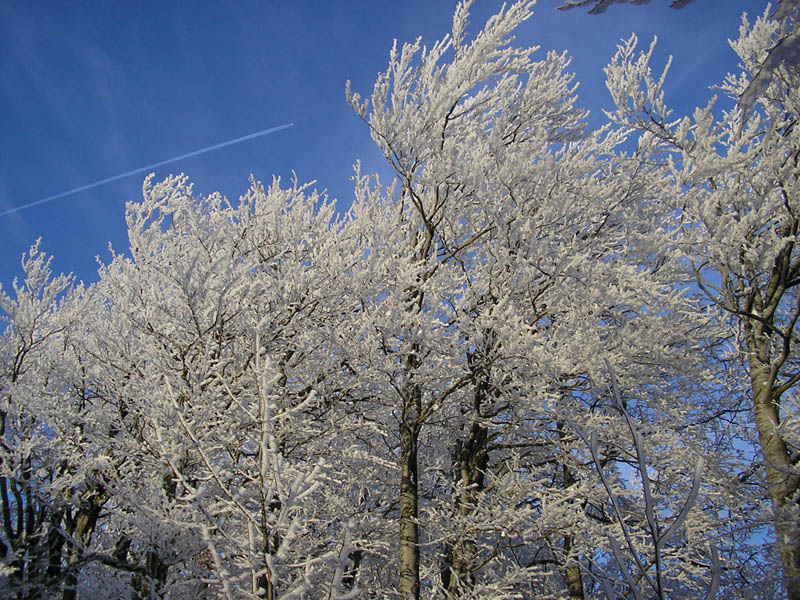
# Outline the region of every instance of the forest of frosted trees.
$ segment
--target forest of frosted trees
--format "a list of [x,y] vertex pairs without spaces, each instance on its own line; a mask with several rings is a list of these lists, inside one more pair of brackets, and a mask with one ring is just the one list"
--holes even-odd
[[564,55],[515,46],[512,32],[530,16],[533,0],[520,0],[475,29],[468,28],[468,4],[457,7],[451,32],[433,44],[396,44],[371,93],[346,95],[391,169],[390,181],[355,167],[353,205],[340,215],[333,202],[299,181],[252,182],[240,199],[196,195],[185,176],[144,180],[142,201],[126,206],[129,248],[112,256],[89,287],[51,272],[49,258],[36,242],[22,258],[23,277],[0,295],[5,328],[0,339],[0,596],[18,599],[534,599],[800,599],[800,339],[800,253],[796,246],[800,216],[800,99],[796,65],[762,67],[773,49],[797,32],[797,15],[788,10],[743,23],[734,47],[743,69],[719,82],[720,98],[686,116],[674,114],[663,102],[664,71],[648,64],[654,47],[623,40],[605,72],[615,106],[600,129],[589,129]]

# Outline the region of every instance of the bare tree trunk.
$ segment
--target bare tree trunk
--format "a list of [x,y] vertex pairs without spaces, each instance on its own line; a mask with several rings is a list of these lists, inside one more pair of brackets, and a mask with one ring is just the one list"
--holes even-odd
[[[417,378],[417,371],[421,364],[419,343],[412,343],[403,360],[405,381],[402,392],[402,412],[400,426],[400,456],[401,478],[399,506],[400,510],[400,560],[399,591],[403,600],[420,600],[420,564],[418,506],[418,448],[419,436],[422,425],[422,391]],[[417,248],[419,238],[415,235],[410,241],[410,259],[412,263],[423,263],[429,258],[434,234],[434,227],[425,215],[410,185],[410,181],[404,182],[404,193],[408,193],[424,225],[423,243]],[[424,293],[419,287],[413,286],[407,290],[407,312],[413,315],[422,311]]]
[[[459,441],[454,451],[455,474],[456,484],[459,490],[456,502],[456,509],[460,516],[467,517],[473,512],[484,485],[484,475],[488,462],[487,445],[488,433],[486,428],[477,422],[473,422],[467,440],[463,442]],[[443,584],[450,598],[457,598],[462,592],[472,588],[475,579],[473,567],[477,550],[474,541],[468,537],[462,537],[448,546],[444,570],[442,574]]]
[[[585,597],[580,568],[577,562],[570,559],[570,554],[572,547],[572,536],[566,535],[563,542],[563,547],[565,559],[565,565],[564,574],[568,589],[570,600],[585,600]],[[563,483],[565,488],[568,488],[576,483],[573,473],[569,466],[565,462],[562,466]],[[562,422],[558,420],[557,427],[559,440],[563,443],[565,437],[564,426]]]
[[[575,562],[568,559],[567,565],[565,568],[565,577],[568,588],[570,600],[585,600],[584,590],[582,582],[582,578],[579,565]],[[564,552],[568,555],[571,549],[572,541],[572,536],[565,536],[564,541]]]
[[769,350],[759,347],[767,342],[764,338],[758,339],[758,335],[751,335],[750,340],[750,376],[753,393],[755,419],[759,434],[759,440],[765,465],[768,487],[773,510],[777,541],[784,571],[784,582],[789,600],[800,600],[800,536],[798,536],[798,496],[800,484],[796,468],[792,463],[787,446],[777,430],[780,423],[780,395],[775,391],[770,366],[760,359],[758,350]]
[[[67,532],[71,538],[80,543],[85,549],[91,541],[101,510],[109,498],[108,494],[100,485],[95,488],[88,491],[86,498],[82,500],[78,509],[72,518],[67,519]],[[62,600],[76,600],[79,568],[67,569],[63,584]],[[70,565],[79,561],[81,549],[74,546],[70,547],[67,560]]]
[[[484,488],[484,478],[489,459],[487,447],[488,441],[488,429],[481,422],[482,411],[489,397],[489,384],[486,368],[475,355],[470,353],[468,358],[474,390],[472,407],[473,417],[466,440],[458,440],[453,451],[454,482],[457,490],[455,511],[464,518],[473,513]],[[477,548],[474,540],[463,535],[447,547],[444,567],[442,571],[442,584],[449,598],[456,599],[474,586]]]
[[420,596],[419,568],[420,564],[418,514],[418,467],[417,458],[419,427],[417,420],[421,402],[418,389],[413,391],[411,398],[404,399],[403,417],[400,426],[400,456],[401,476],[400,499],[400,551],[401,557],[399,591],[404,600],[418,600]]
[[48,564],[46,574],[48,582],[55,582],[59,581],[62,571],[62,556],[65,540],[60,530],[61,522],[63,518],[63,511],[58,511],[50,516],[47,534]]

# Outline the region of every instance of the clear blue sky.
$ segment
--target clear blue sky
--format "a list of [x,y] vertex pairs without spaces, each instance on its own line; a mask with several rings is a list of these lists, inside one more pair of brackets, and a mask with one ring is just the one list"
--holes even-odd
[[[368,96],[377,73],[384,69],[393,38],[408,42],[420,35],[430,43],[449,30],[455,0],[273,0],[220,2],[0,0],[0,212],[105,178],[253,132],[293,121],[295,127],[156,169],[157,178],[184,171],[202,194],[220,191],[234,200],[246,190],[250,173],[267,184],[275,173],[286,179],[294,169],[302,182],[314,179],[346,208],[352,195],[349,179],[354,161],[361,158],[368,170],[382,168],[365,126],[344,101],[344,81],[352,79],[354,90]],[[608,101],[602,71],[620,38],[636,32],[645,47],[654,34],[659,37],[658,65],[670,54],[675,56],[667,96],[668,103],[685,110],[707,101],[710,86],[736,67],[736,59],[725,40],[736,37],[742,11],[758,16],[767,4],[759,0],[699,0],[682,11],[668,10],[669,0],[653,0],[650,6],[613,5],[605,15],[589,16],[584,9],[556,11],[559,0],[540,0],[535,15],[518,33],[517,44],[540,45],[542,58],[548,49],[569,50],[580,85],[580,104],[598,116]],[[43,249],[54,256],[54,270],[73,273],[88,284],[96,279],[96,255],[107,261],[109,240],[118,252],[128,249],[124,223],[124,202],[140,199],[143,173],[0,218],[0,281],[6,290],[19,270],[20,255],[41,235]],[[473,8],[471,31],[476,31],[502,3],[496,0],[478,0]]]

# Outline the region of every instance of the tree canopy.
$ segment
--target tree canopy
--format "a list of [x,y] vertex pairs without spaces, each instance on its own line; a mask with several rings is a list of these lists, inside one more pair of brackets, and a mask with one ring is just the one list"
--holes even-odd
[[539,55],[510,41],[536,2],[523,0],[501,10],[475,35],[468,33],[469,2],[458,5],[450,33],[432,44],[396,44],[369,94],[347,87],[347,98],[392,170],[388,181],[355,165],[353,205],[338,215],[334,202],[300,181],[251,182],[239,200],[197,195],[185,175],[144,180],[142,201],[126,205],[129,248],[101,266],[99,281],[86,287],[52,271],[39,241],[22,258],[23,277],[0,296],[5,325],[0,344],[0,589],[11,598],[412,598],[800,598],[800,368],[796,327],[800,314],[798,81],[791,67],[763,68],[794,16],[766,14],[742,27],[734,47],[743,68],[720,83],[724,96],[686,116],[673,115],[650,65],[653,47],[640,52],[635,36],[621,42],[605,73],[616,108],[598,130],[588,128],[566,54]]

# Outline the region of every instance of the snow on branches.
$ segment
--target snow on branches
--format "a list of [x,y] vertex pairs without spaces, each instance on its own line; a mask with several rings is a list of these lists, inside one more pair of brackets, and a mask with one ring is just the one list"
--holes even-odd
[[[394,46],[367,100],[348,87],[346,95],[393,171],[388,184],[356,167],[353,206],[338,216],[333,202],[297,181],[255,182],[238,201],[195,194],[186,176],[144,181],[142,202],[127,205],[129,248],[101,266],[99,281],[83,290],[65,276],[53,277],[37,243],[23,259],[24,281],[0,299],[7,326],[0,340],[0,585],[8,596],[178,598],[468,598],[713,597],[717,589],[728,598],[771,597],[782,585],[794,595],[797,552],[797,269],[797,92],[790,72],[779,71],[746,113],[738,106],[720,114],[713,102],[690,117],[673,118],[662,93],[665,75],[652,77],[649,52],[637,55],[635,38],[623,42],[606,73],[616,106],[604,127],[591,132],[577,100],[568,56],[515,46],[512,33],[531,15],[532,0],[503,7],[474,37],[468,33],[468,3],[458,4],[451,33],[427,47],[420,41]],[[720,88],[737,100],[775,37],[775,26],[762,18],[733,44],[746,68]],[[763,544],[770,531],[778,532],[777,554]],[[783,566],[783,582],[768,576]]]

